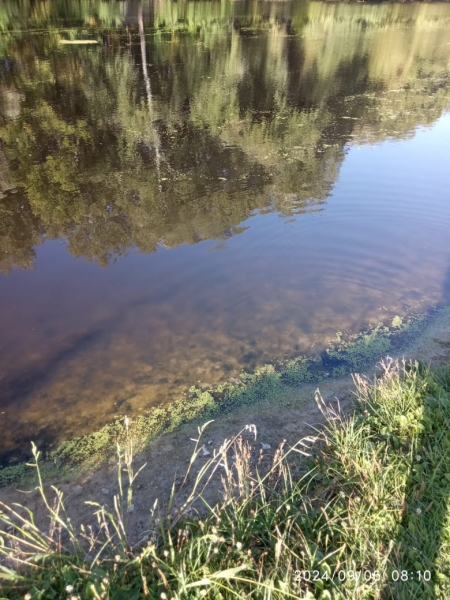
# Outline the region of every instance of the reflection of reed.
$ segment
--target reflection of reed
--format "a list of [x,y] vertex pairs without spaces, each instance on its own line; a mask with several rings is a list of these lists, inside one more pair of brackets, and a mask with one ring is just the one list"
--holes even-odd
[[142,65],[142,69],[145,85],[149,117],[149,122],[152,126],[153,139],[155,151],[156,166],[158,185],[159,190],[162,191],[161,182],[161,178],[160,161],[161,163],[160,150],[161,145],[158,132],[156,128],[153,124],[154,120],[153,111],[153,102],[150,79],[148,74],[147,65],[146,52],[145,35],[144,28],[142,3],[139,6],[138,20],[139,26],[140,41]]

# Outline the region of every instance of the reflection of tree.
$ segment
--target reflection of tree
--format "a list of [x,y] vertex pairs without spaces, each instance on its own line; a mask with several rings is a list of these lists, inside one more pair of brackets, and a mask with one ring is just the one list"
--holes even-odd
[[77,177],[80,144],[87,141],[89,136],[85,123],[81,120],[71,124],[58,117],[54,109],[48,103],[40,102],[34,110],[25,109],[22,118],[13,122],[6,132],[5,141],[9,149],[9,158],[16,161],[18,166],[16,173],[17,178],[25,188],[34,214],[41,218],[46,225],[61,226],[78,218],[76,202],[71,202],[73,195],[80,193]]
[[[59,49],[57,27],[40,36],[27,36],[24,29],[7,35],[8,64],[0,65],[5,87],[0,95],[1,135],[9,164],[9,177],[26,191],[27,200],[8,195],[8,216],[2,223],[8,252],[7,265],[30,265],[31,250],[45,230],[46,237],[66,236],[72,253],[106,264],[133,246],[144,252],[154,252],[160,243],[170,247],[240,232],[239,224],[255,211],[276,210],[285,216],[321,207],[336,179],[347,141],[375,141],[391,136],[405,136],[419,124],[433,121],[448,104],[448,53],[443,41],[449,38],[450,18],[441,6],[351,6],[295,3],[269,6],[253,5],[251,11],[241,3],[160,3],[153,4],[152,15],[146,15],[144,6],[125,3],[120,10],[130,24],[128,37],[120,27],[106,32],[107,47]],[[69,4],[62,2],[19,2],[15,15],[32,26],[68,23],[93,26],[117,23],[116,9],[95,0]],[[0,6],[0,27],[11,30],[11,4]],[[386,47],[395,59],[386,60]]]
[[121,24],[123,14],[123,7],[121,3],[113,2],[108,3],[101,0],[3,0],[0,12],[0,31],[17,30],[24,28],[63,27],[69,22],[75,25],[98,25],[109,26]]

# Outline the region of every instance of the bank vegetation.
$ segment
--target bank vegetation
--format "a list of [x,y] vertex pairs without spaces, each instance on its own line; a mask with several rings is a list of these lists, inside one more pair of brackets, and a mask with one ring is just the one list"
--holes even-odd
[[[418,363],[385,359],[374,381],[355,375],[355,405],[350,415],[328,406],[317,391],[317,401],[326,415],[326,426],[291,447],[282,444],[274,453],[270,466],[264,467],[256,450],[257,429],[251,424],[220,446],[219,450],[205,460],[204,427],[200,427],[195,449],[181,488],[190,487],[182,504],[177,503],[178,486],[174,488],[165,513],[150,505],[148,529],[137,543],[131,543],[127,531],[127,519],[133,505],[133,488],[141,475],[134,467],[132,437],[118,448],[119,490],[111,510],[100,504],[92,505],[92,521],[77,530],[66,516],[63,496],[55,486],[52,495],[45,492],[41,481],[38,487],[48,511],[49,527],[43,530],[36,526],[32,512],[21,507],[1,504],[0,569],[4,598],[137,598],[209,598],[213,599],[250,598],[289,599],[448,598],[450,593],[450,537],[448,501],[450,489],[450,366],[431,370]],[[208,485],[220,485],[222,499],[213,506],[205,501]],[[39,474],[39,452],[34,448],[34,466]]]

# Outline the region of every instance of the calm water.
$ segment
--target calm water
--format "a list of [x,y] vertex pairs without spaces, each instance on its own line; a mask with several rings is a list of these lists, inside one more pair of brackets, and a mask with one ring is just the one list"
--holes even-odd
[[[58,441],[95,429],[119,414],[131,414],[180,396],[192,383],[214,384],[247,369],[324,347],[338,330],[351,332],[450,300],[450,4],[349,5],[319,3],[181,2],[128,2],[12,1],[0,4],[0,424],[2,431],[0,454],[12,460],[23,441]],[[60,43],[80,39],[98,42],[90,45]]]

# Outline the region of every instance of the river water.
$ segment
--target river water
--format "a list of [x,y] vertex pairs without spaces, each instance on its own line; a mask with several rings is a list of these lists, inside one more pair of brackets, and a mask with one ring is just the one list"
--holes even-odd
[[13,462],[31,440],[53,443],[95,430],[118,415],[131,414],[176,399],[193,384],[213,385],[264,364],[322,349],[340,332],[352,333],[450,301],[450,4],[338,4],[298,2],[131,2],[9,1],[0,7],[0,455]]

